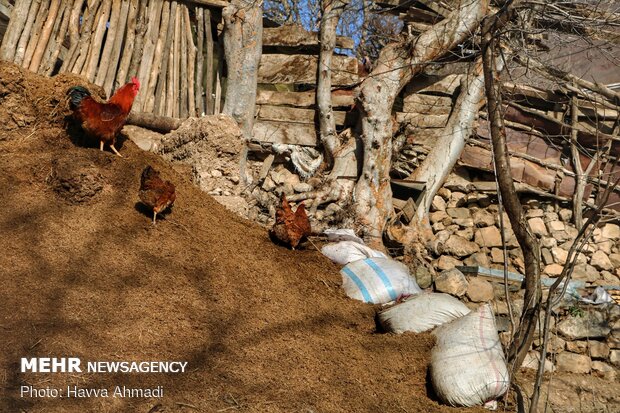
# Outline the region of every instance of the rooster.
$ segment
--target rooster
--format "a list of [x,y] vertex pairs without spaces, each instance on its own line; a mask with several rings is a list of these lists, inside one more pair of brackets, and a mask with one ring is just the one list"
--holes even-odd
[[280,205],[276,211],[276,217],[274,225],[270,231],[270,235],[274,238],[283,243],[290,245],[293,250],[297,247],[302,239],[311,235],[311,226],[305,210],[304,203],[299,204],[294,214],[283,192],[280,199]]
[[99,140],[100,146],[100,150],[103,151],[104,144],[108,144],[113,152],[118,156],[122,157],[114,145],[117,135],[123,127],[125,123],[140,87],[140,83],[136,77],[132,77],[131,81],[120,88],[114,93],[107,103],[101,103],[92,98],[91,93],[85,88],[81,86],[76,86],[69,89],[67,93],[69,97],[70,107],[73,111],[74,117],[80,124],[83,130],[89,135]]
[[147,166],[143,171],[141,175],[141,183],[139,193],[139,198],[141,202],[153,211],[153,224],[156,224],[156,215],[161,212],[172,206],[176,199],[175,187],[171,182],[162,180],[159,175],[159,172],[154,169],[150,166]]

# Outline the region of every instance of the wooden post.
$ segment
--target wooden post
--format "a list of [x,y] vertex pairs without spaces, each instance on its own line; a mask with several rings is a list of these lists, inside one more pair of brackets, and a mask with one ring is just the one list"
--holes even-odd
[[11,14],[11,18],[10,19],[0,47],[0,60],[13,61],[16,51],[15,45],[16,45],[24,28],[25,23],[27,18],[31,3],[29,0],[23,0],[16,3]]
[[188,117],[188,76],[187,64],[188,52],[186,31],[185,12],[187,8],[185,4],[181,4],[180,34],[180,62],[179,66],[180,94],[180,106],[179,117],[184,118]]
[[60,6],[60,0],[51,0],[49,11],[38,42],[33,55],[32,60],[29,66],[29,70],[37,73],[38,70],[48,43],[50,39],[52,31]]
[[137,19],[136,32],[134,43],[133,52],[129,66],[128,72],[124,80],[117,77],[118,84],[123,84],[132,76],[137,75],[142,58],[144,38],[147,27],[147,0],[139,0],[139,6]]
[[160,95],[156,93],[156,87],[158,91],[160,91],[159,84],[162,80],[160,76],[163,64],[162,63],[167,60],[163,58],[163,51],[167,36],[171,11],[171,3],[165,1],[163,4],[163,8],[161,18],[160,31],[157,40],[152,67],[152,71],[148,83],[143,92],[145,96],[144,112],[151,113],[155,107],[155,101],[159,99]]
[[[80,31],[80,21],[81,11],[84,0],[75,0],[74,4],[73,4],[69,21],[69,33],[70,47],[63,59],[63,63],[60,69],[60,72],[70,71],[75,61],[74,59],[79,49]],[[85,11],[82,23],[85,24],[87,19],[87,14]]]
[[168,55],[167,82],[166,105],[166,110],[165,115],[169,117],[178,116],[178,97],[176,94],[177,89],[175,86],[176,77],[175,76],[176,65],[175,50],[175,44],[177,40],[178,27],[180,15],[180,8],[179,4],[175,2],[174,21],[173,30],[168,37],[172,38]]
[[203,89],[202,85],[204,77],[204,56],[203,52],[204,36],[204,12],[202,6],[196,6],[195,10],[196,20],[197,44],[197,55],[195,72],[195,104],[198,116],[202,116],[205,112],[203,96]]
[[110,55],[110,63],[107,67],[105,78],[103,81],[103,86],[104,90],[108,96],[112,95],[114,80],[117,73],[117,68],[120,64],[119,60],[121,53],[121,48],[126,31],[130,6],[130,2],[126,1],[121,1],[120,15],[114,39],[114,41]]
[[171,69],[169,64],[170,58],[169,58],[176,15],[176,8],[177,4],[176,1],[170,1],[170,15],[165,37],[165,41],[161,55],[162,60],[160,73],[154,98],[155,99],[154,106],[154,110],[155,114],[162,115],[166,115],[167,78]]
[[180,4],[177,4],[177,14],[175,19],[174,42],[174,47],[172,52],[173,66],[172,95],[167,97],[172,100],[172,117],[179,117],[180,109],[179,95],[180,89],[179,80],[180,66],[179,68],[180,60],[180,34],[182,15],[182,8]]
[[185,25],[187,40],[187,66],[188,70],[187,77],[184,81],[188,87],[188,117],[196,117],[195,92],[194,88],[195,84],[195,74],[196,52],[196,48],[194,44],[188,6],[184,6],[184,13]]
[[[142,57],[139,69],[136,75],[143,85],[147,88],[152,74],[153,57],[157,41],[159,35],[160,21],[163,5],[163,0],[150,0],[147,27],[147,31],[144,37]],[[146,93],[139,93],[134,102],[134,107],[136,111],[142,111],[147,96]]]
[[218,60],[215,84],[214,110],[214,114],[218,114],[221,112],[222,88],[223,69],[224,57],[224,48],[222,44],[221,36],[217,43],[217,48]]
[[44,0],[39,8],[38,13],[32,28],[30,37],[25,52],[21,67],[28,69],[38,42],[45,19],[48,13],[49,5],[49,1]]
[[110,0],[102,0],[101,13],[97,21],[96,30],[92,39],[91,45],[88,58],[86,64],[81,73],[86,76],[89,81],[94,82],[96,72],[99,62],[99,57],[100,57],[103,38],[106,32],[106,27],[110,13],[112,4]]
[[[38,14],[38,11],[41,4],[41,0],[34,0],[30,6],[25,24],[15,51],[15,56],[13,60],[15,64],[21,65],[23,60],[28,42],[31,33],[32,27]],[[8,28],[5,37],[8,36],[9,30]],[[10,28],[10,22],[9,25]]]
[[84,24],[81,31],[81,36],[79,42],[79,50],[76,55],[75,62],[72,66],[71,72],[77,74],[81,73],[87,61],[91,38],[97,21],[103,7],[103,3],[95,0],[89,0],[87,11],[84,16]]
[[[105,43],[100,59],[99,65],[96,72],[95,83],[103,86],[108,69],[110,65],[110,59],[116,36],[122,36],[122,34],[118,32],[118,27],[120,18],[121,0],[112,0],[111,6],[111,10]],[[105,92],[109,95],[109,92]]]
[[133,54],[134,42],[136,33],[137,17],[139,5],[138,0],[131,0],[127,20],[127,25],[122,57],[119,66],[118,71],[115,75],[116,79],[113,83],[113,89],[115,89],[125,82]]
[[72,4],[73,3],[61,2],[61,7],[52,32],[52,36],[49,41],[40,67],[39,72],[48,76],[51,75],[62,47],[62,42],[66,36]]
[[[215,71],[214,64],[214,44],[211,23],[211,15],[210,10],[205,8],[204,12],[204,16],[206,47],[206,63],[205,61],[206,69],[205,89],[206,99],[206,114],[214,114],[213,80]],[[219,68],[219,61],[218,66]]]

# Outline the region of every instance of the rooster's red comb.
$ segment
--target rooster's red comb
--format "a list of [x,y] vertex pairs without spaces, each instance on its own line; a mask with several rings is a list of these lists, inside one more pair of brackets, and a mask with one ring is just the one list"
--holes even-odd
[[136,85],[139,90],[140,86],[140,83],[138,79],[135,76],[131,78],[131,82]]

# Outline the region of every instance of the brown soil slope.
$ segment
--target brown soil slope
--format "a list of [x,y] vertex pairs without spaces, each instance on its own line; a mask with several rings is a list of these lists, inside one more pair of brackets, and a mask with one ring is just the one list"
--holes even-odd
[[[63,129],[62,120],[67,111],[62,97],[68,86],[76,84],[78,77],[46,79],[0,64],[0,257],[0,412],[135,412],[228,411],[417,412],[456,411],[438,404],[427,394],[426,375],[432,341],[429,335],[381,335],[374,333],[373,307],[348,299],[340,292],[338,269],[315,251],[291,251],[271,244],[265,230],[231,214],[153,154],[143,153],[128,140],[121,148],[123,159],[97,149],[74,145]],[[83,364],[89,361],[126,361],[177,360],[189,362],[188,372],[180,374],[46,374],[19,374],[20,357],[80,357]],[[149,163],[177,184],[177,201],[173,212],[153,227],[149,216],[136,206],[140,172]],[[139,388],[163,386],[163,398],[42,398],[20,397],[21,385],[66,389],[66,385],[113,390],[115,385]],[[84,191],[71,191],[76,181],[82,182]]]

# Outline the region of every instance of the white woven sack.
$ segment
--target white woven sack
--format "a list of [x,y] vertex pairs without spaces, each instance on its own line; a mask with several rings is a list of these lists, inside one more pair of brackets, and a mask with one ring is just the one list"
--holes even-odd
[[327,237],[329,242],[349,241],[353,241],[362,244],[364,244],[363,240],[356,235],[354,229],[341,229],[331,228],[327,229],[323,232]]
[[386,255],[379,251],[374,250],[362,244],[352,241],[340,241],[342,242],[328,244],[322,247],[321,253],[337,264],[346,265],[354,261],[367,258],[376,257],[387,258]]
[[400,333],[408,331],[417,333],[427,331],[435,327],[446,323],[470,313],[470,309],[457,299],[449,294],[437,293],[422,293],[408,298],[396,305],[379,312],[378,317],[379,321],[384,329],[389,332]]
[[413,278],[409,274],[407,267],[403,264],[389,258],[366,258],[368,259],[358,260],[348,264],[341,271],[345,293],[351,298],[376,304],[383,304],[394,300],[403,295],[412,295],[420,293],[422,291]]
[[498,398],[508,390],[508,371],[504,358],[491,307],[487,304],[469,314],[437,328],[433,333],[437,337],[437,342],[431,353],[431,380],[436,393],[442,401],[453,406],[468,406],[481,405],[488,401]]

